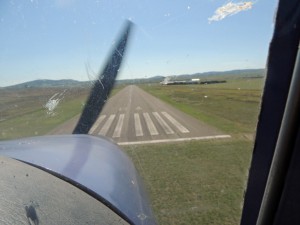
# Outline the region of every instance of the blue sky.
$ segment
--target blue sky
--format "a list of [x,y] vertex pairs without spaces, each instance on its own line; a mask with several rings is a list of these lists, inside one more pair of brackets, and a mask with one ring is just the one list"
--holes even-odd
[[[208,18],[212,17],[217,9],[231,1],[215,0],[117,0],[80,1],[72,0],[13,0],[0,2],[0,87],[36,79],[66,79],[87,80],[91,79],[93,72],[97,73],[102,66],[117,36],[121,29],[125,19],[130,19],[135,23],[135,27],[125,61],[118,79],[144,78],[159,75],[163,76],[211,71],[219,71],[236,69],[263,68],[266,63],[269,43],[272,36],[274,13],[277,1],[269,1],[259,0],[254,2],[252,8],[227,17],[222,20],[209,23]],[[232,1],[235,4],[242,1]],[[90,68],[88,73],[86,67]]]

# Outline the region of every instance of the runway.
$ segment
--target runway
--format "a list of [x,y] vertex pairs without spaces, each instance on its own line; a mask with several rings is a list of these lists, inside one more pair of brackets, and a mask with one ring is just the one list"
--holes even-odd
[[[169,142],[175,141],[194,140],[222,138],[228,138],[229,136],[206,124],[184,113],[165,103],[134,85],[129,85],[108,100],[104,108],[89,133],[93,135],[101,135],[112,139],[120,145]],[[71,133],[79,117],[76,117],[51,132],[51,134],[60,134]]]

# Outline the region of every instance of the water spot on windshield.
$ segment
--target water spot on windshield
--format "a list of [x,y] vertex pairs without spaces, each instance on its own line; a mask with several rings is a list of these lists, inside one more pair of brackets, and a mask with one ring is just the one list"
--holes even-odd
[[144,220],[148,217],[144,214],[142,213],[138,215],[138,218],[143,221]]
[[51,116],[55,116],[56,115],[56,111],[55,110],[60,102],[64,97],[65,93],[67,90],[66,88],[63,92],[59,93],[59,92],[54,94],[46,103],[44,106],[44,109],[45,107],[47,111],[47,115]]

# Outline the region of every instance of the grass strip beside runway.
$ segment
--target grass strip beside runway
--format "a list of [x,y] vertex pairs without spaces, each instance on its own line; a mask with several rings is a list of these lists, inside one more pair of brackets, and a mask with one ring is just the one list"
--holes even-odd
[[246,183],[246,176],[250,162],[252,147],[252,142],[243,138],[236,139],[231,139],[206,140],[163,144],[133,145],[123,147],[132,159],[141,175],[148,190],[154,211],[156,217],[157,217],[159,224],[191,224],[214,225],[239,224],[244,191]]

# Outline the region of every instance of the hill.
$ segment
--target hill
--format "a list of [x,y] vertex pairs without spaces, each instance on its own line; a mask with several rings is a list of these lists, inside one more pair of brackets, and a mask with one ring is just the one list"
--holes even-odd
[[148,78],[132,79],[117,80],[116,83],[117,84],[135,84],[152,83],[158,83],[164,80],[166,78],[163,76],[157,75],[159,76],[156,76]]
[[[173,81],[184,80],[189,80],[193,79],[198,78],[202,80],[222,80],[229,79],[252,78],[260,78],[264,77],[265,73],[265,69],[246,69],[244,70],[238,70],[224,71],[218,72],[220,71],[215,71],[200,73],[190,74],[172,75],[168,75]],[[36,80],[23,83],[2,88],[3,89],[15,89],[30,88],[53,87],[86,87],[91,85],[91,81],[79,81],[70,79],[54,80],[43,79],[41,80]],[[154,83],[159,83],[165,79],[165,76],[158,75],[148,78],[117,80],[115,84],[133,84]]]
[[170,76],[175,80],[182,80],[199,78],[201,79],[205,78],[214,79],[225,79],[244,78],[261,78],[265,76],[265,69],[246,69],[245,70],[241,70],[221,71],[212,71],[208,72],[191,74],[176,75]]
[[6,87],[4,88],[13,89],[32,88],[53,87],[80,87],[84,85],[88,85],[90,82],[87,81],[83,82],[78,81],[70,79],[55,80],[41,79],[42,80],[37,80],[21,83],[19,84]]

